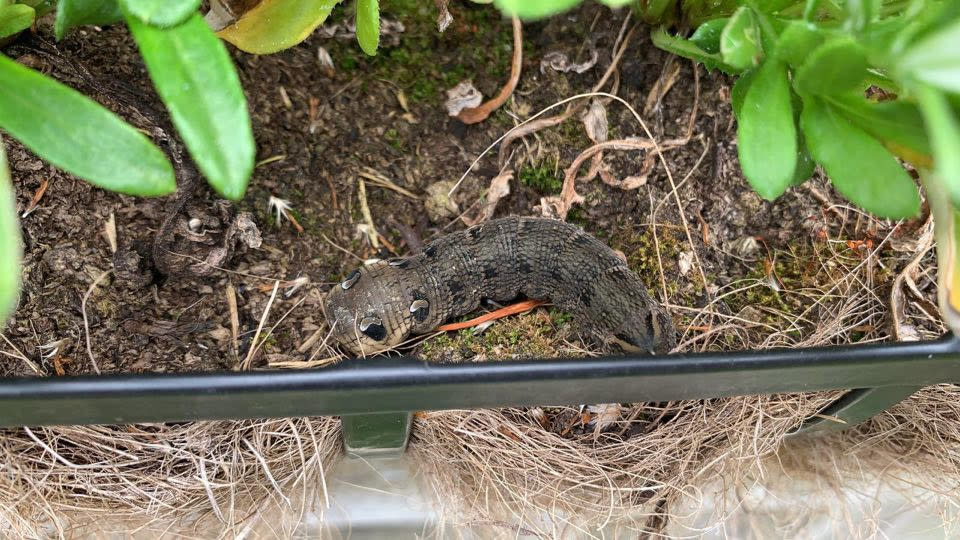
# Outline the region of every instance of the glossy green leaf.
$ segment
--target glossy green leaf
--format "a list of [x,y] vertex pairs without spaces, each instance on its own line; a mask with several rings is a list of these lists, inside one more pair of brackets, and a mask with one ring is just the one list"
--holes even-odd
[[799,92],[819,95],[838,94],[862,89],[863,82],[866,77],[867,61],[863,48],[850,37],[841,37],[828,41],[811,52],[808,58],[794,73],[794,84]]
[[741,7],[732,16],[722,31],[720,41],[720,49],[722,57],[725,63],[737,69],[743,70],[755,66],[759,61],[761,54],[760,35],[752,10],[746,7]]
[[874,136],[890,148],[894,145],[909,149],[913,155],[899,155],[918,166],[922,166],[930,160],[931,151],[922,116],[918,108],[913,104],[903,100],[896,100],[880,102],[869,100],[858,92],[824,96],[825,100],[852,123]]
[[201,0],[119,0],[121,9],[127,17],[134,17],[148,25],[163,28],[175,26],[185,21],[199,9]]
[[730,18],[720,18],[708,21],[700,25],[689,39],[693,43],[706,52],[712,54],[720,53],[720,43],[721,35],[725,26],[726,26]]
[[289,48],[303,41],[321,24],[325,21],[333,8],[341,0],[262,0],[258,5],[246,13],[234,23],[218,31],[217,35],[245,52],[256,54],[269,54]]
[[380,35],[380,25],[379,0],[357,0],[356,5],[356,36],[361,48],[367,55],[374,56],[378,48]]
[[494,4],[503,12],[509,15],[515,15],[523,19],[535,19],[542,18],[564,12],[581,3],[584,0],[494,0]]
[[634,3],[634,0],[599,0],[600,3],[612,8],[618,8],[626,6]]
[[776,56],[793,67],[797,67],[804,63],[810,53],[823,42],[823,35],[818,31],[805,22],[794,21],[787,25],[779,37],[776,46]]
[[57,40],[62,39],[68,31],[76,27],[86,25],[95,25],[100,26],[114,23],[122,19],[122,14],[116,0],[58,0],[54,26],[54,32]]
[[909,48],[897,61],[897,71],[916,81],[922,82],[941,89],[960,93],[960,18],[939,31],[924,38]]
[[196,164],[212,186],[225,198],[237,200],[244,194],[254,163],[255,146],[245,98],[236,72],[224,45],[212,32],[198,13],[184,23],[170,29],[161,29],[146,25],[133,17],[126,18],[128,25],[139,47],[154,85]]
[[791,94],[786,67],[782,62],[770,58],[757,69],[747,87],[739,114],[738,129],[738,153],[741,167],[748,181],[761,196],[772,201],[784,192],[793,180],[797,161],[797,141],[796,128],[791,102]]
[[953,110],[949,102],[942,92],[929,87],[919,87],[916,93],[928,130],[933,148],[934,162],[937,180],[945,183],[955,207],[960,207],[960,122],[957,111]]
[[0,6],[0,38],[7,37],[18,33],[30,27],[34,20],[35,16],[35,12],[33,8],[29,6],[21,4],[15,4],[6,6]]
[[22,245],[21,234],[16,212],[15,198],[2,140],[0,140],[0,329],[4,326],[18,303],[20,286],[20,269]]
[[657,47],[670,53],[702,63],[709,70],[717,69],[729,73],[737,73],[739,70],[725,64],[718,53],[712,54],[705,51],[692,42],[683,38],[673,36],[668,33],[662,27],[656,29],[651,32],[651,41]]
[[889,218],[908,218],[919,214],[920,202],[917,186],[893,155],[876,139],[852,124],[830,105],[817,97],[810,96],[804,99],[804,106],[801,116],[801,125],[812,156],[821,164],[838,191],[852,202],[877,215]]
[[174,172],[165,155],[143,134],[97,103],[72,89],[0,55],[0,126],[42,158],[66,171],[111,191],[144,196],[167,195],[175,190]]

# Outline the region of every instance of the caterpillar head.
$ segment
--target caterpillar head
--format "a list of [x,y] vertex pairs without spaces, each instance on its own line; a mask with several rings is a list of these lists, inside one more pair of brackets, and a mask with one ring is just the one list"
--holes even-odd
[[331,289],[326,298],[324,305],[328,321],[332,328],[331,337],[345,349],[359,356],[371,355],[397,346],[405,341],[412,333],[417,324],[424,321],[429,311],[429,304],[425,298],[419,298],[415,285],[416,281],[406,267],[407,260],[382,261],[377,259],[353,271]]
[[671,315],[659,306],[652,304],[647,310],[641,310],[628,318],[621,327],[621,331],[617,332],[612,338],[613,342],[625,351],[652,354],[665,354],[675,347],[677,340],[676,332]]

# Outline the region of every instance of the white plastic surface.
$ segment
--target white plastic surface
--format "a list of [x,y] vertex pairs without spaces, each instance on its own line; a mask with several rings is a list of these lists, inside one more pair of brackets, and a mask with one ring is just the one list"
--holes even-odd
[[[930,492],[903,493],[874,485],[848,486],[841,490],[847,504],[839,505],[834,492],[826,492],[814,481],[803,481],[786,477],[768,478],[765,485],[777,487],[769,489],[757,487],[742,492],[739,500],[733,490],[726,492],[726,501],[741,500],[740,504],[720,525],[707,526],[715,522],[716,501],[722,500],[722,488],[703,488],[705,500],[695,508],[689,506],[690,518],[670,524],[669,533],[673,538],[738,539],[794,538],[799,539],[874,538],[913,539],[960,538],[960,534],[944,526],[944,517],[955,516],[957,511]],[[327,537],[356,539],[451,538],[537,538],[532,535],[519,533],[507,523],[493,524],[441,522],[445,501],[438,501],[430,488],[424,485],[429,477],[417,473],[415,464],[407,456],[399,458],[343,459],[327,479],[331,507],[304,515],[295,529],[288,522],[283,529],[296,531],[296,537]],[[636,538],[636,533],[622,528],[593,532],[596,538]],[[266,530],[262,522],[251,527],[252,537],[269,537],[268,529],[277,530],[274,521]],[[563,538],[592,538],[584,533],[564,532]],[[260,520],[273,520],[265,515]]]

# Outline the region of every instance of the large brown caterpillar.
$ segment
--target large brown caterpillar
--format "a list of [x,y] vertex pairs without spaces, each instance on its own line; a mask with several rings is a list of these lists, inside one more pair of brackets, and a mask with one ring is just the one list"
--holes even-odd
[[491,221],[441,237],[427,245],[420,254],[407,258],[373,262],[353,271],[327,295],[325,306],[335,340],[355,354],[368,355],[396,346],[414,334],[428,333],[449,319],[466,314],[476,309],[484,298],[504,303],[523,295],[532,299],[548,299],[605,342],[618,344],[624,349],[654,354],[668,352],[676,343],[675,331],[670,315],[649,296],[642,282],[610,248],[578,227],[561,221],[540,218],[508,217]]

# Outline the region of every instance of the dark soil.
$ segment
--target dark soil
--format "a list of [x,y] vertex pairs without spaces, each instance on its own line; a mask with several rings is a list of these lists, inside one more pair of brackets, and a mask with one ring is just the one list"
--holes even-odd
[[[466,126],[446,114],[444,90],[468,78],[489,98],[506,79],[511,51],[510,25],[490,6],[450,3],[455,22],[443,34],[437,33],[432,1],[384,5],[383,17],[403,22],[406,30],[389,38],[376,58],[365,57],[353,39],[312,37],[290,50],[271,56],[253,56],[232,50],[249,102],[260,160],[276,159],[256,168],[247,197],[229,212],[206,188],[186,212],[204,223],[195,250],[209,250],[235,210],[251,211],[264,239],[260,249],[239,251],[206,276],[156,275],[149,268],[149,249],[173,200],[148,200],[116,195],[93,187],[47,164],[5,136],[21,213],[44,179],[51,183],[38,208],[21,221],[26,244],[21,306],[3,334],[46,375],[91,373],[81,301],[94,279],[114,267],[114,258],[103,231],[109,216],[114,214],[121,254],[133,254],[139,273],[114,271],[92,292],[86,306],[92,355],[102,373],[231,370],[245,357],[276,280],[308,277],[311,283],[288,296],[277,294],[264,330],[274,327],[252,365],[309,358],[315,351],[297,352],[301,344],[324,324],[320,300],[327,287],[359,263],[332,242],[363,259],[377,254],[357,225],[364,223],[358,197],[358,173],[369,167],[419,196],[434,182],[456,180],[483,149],[514,125],[513,113],[524,119],[550,104],[590,89],[610,63],[611,51],[627,12],[614,13],[594,3],[546,22],[525,25],[524,74],[511,102],[479,125]],[[728,106],[730,80],[718,73],[699,72],[699,101],[692,64],[654,49],[640,27],[620,65],[618,95],[635,106],[659,141],[682,136],[696,102],[695,137],[683,147],[665,152],[688,224],[709,285],[705,289],[696,269],[681,277],[677,261],[688,242],[665,169],[657,162],[646,185],[630,192],[611,187],[596,179],[577,188],[588,200],[568,217],[623,251],[660,299],[662,290],[654,246],[659,245],[671,302],[694,307],[705,304],[712,288],[756,271],[758,256],[740,249],[744,239],[759,237],[769,248],[816,240],[824,230],[836,235],[838,223],[804,187],[792,189],[774,204],[760,200],[743,180],[736,161],[735,128]],[[37,35],[23,37],[4,52],[86,93],[142,129],[154,128],[155,111],[163,111],[125,27],[81,30],[54,46],[48,25],[41,25]],[[517,175],[495,215],[534,214],[541,197],[557,193],[564,169],[590,142],[578,116],[517,144],[512,163]],[[366,192],[375,227],[402,253],[421,240],[464,225],[449,218],[431,223],[422,203],[367,182]],[[496,148],[482,160],[455,195],[461,212],[477,201],[498,169]],[[599,64],[583,73],[539,72],[542,55],[559,49],[582,61],[593,48],[599,53]],[[614,101],[606,104],[612,138],[645,135],[629,111]],[[644,156],[639,152],[608,152],[606,160],[616,178],[639,174]],[[288,223],[276,223],[266,207],[270,195],[290,201],[303,234]],[[229,284],[237,290],[241,339],[234,349],[226,292]],[[35,375],[27,363],[5,348],[0,375]],[[644,104],[653,86],[679,68],[674,86],[645,113]],[[329,50],[337,71],[328,76],[317,62],[318,46]],[[58,360],[42,357],[41,345],[63,342]],[[647,233],[650,221],[659,223],[656,245]],[[819,179],[818,189],[838,201]]]

